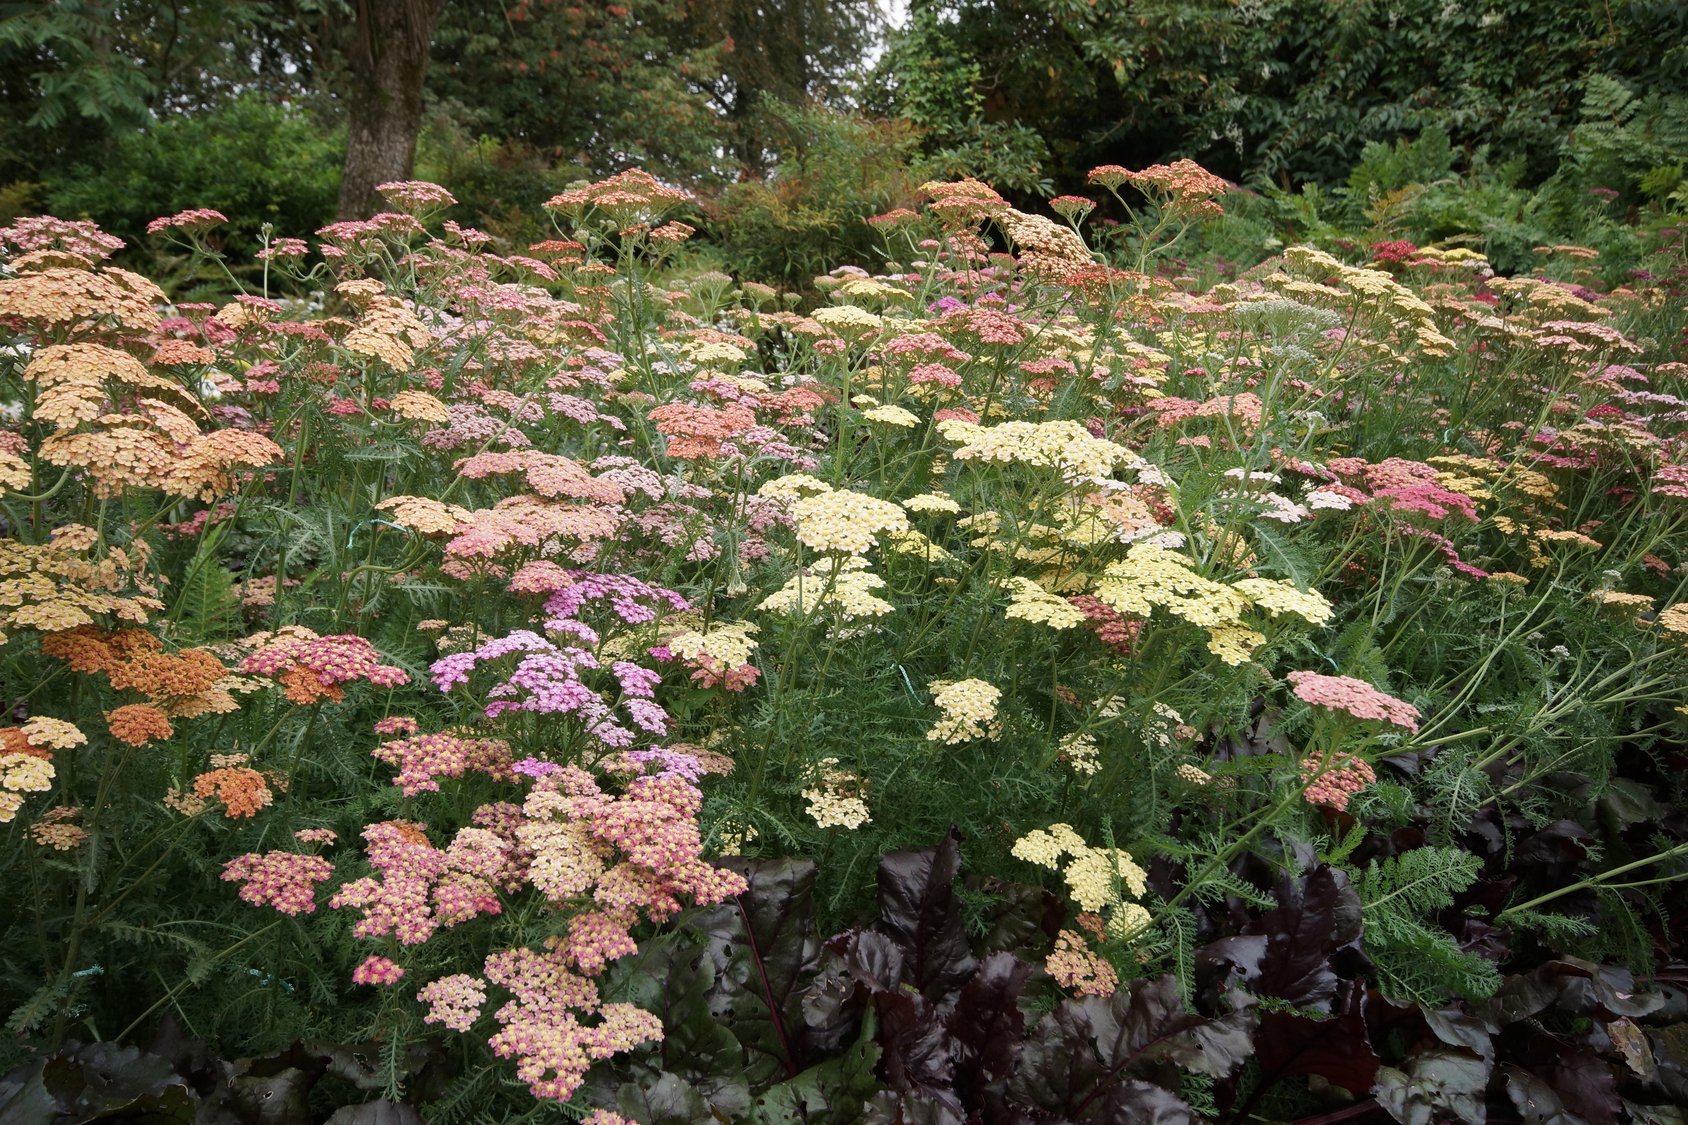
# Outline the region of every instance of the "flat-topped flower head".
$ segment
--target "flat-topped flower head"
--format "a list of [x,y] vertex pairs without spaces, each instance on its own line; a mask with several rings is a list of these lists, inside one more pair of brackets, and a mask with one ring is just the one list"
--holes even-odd
[[798,499],[790,504],[790,512],[795,520],[797,538],[813,550],[858,555],[864,554],[874,545],[876,537],[882,533],[905,531],[909,528],[907,514],[899,505],[857,492],[845,490],[833,490]]
[[394,210],[412,214],[418,214],[455,205],[458,201],[448,190],[439,185],[423,181],[394,181],[376,185],[376,189]]
[[1416,707],[1380,691],[1368,683],[1351,677],[1327,675],[1310,671],[1293,671],[1286,676],[1296,697],[1309,704],[1344,713],[1359,719],[1385,722],[1415,733],[1421,716]]

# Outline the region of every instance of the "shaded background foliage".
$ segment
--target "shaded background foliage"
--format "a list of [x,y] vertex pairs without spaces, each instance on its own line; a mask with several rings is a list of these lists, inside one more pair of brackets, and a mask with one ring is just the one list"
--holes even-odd
[[[434,33],[419,162],[463,199],[454,216],[514,242],[548,234],[537,205],[572,180],[640,165],[702,194],[712,236],[741,274],[790,284],[841,263],[874,264],[854,222],[905,199],[907,186],[933,176],[979,175],[1021,202],[1083,189],[1085,171],[1102,162],[1136,167],[1185,155],[1264,194],[1251,230],[1226,232],[1260,253],[1262,239],[1316,237],[1322,224],[1376,225],[1382,235],[1434,240],[1480,232],[1499,266],[1527,266],[1533,245],[1592,238],[1601,218],[1624,220],[1680,191],[1688,138],[1688,10],[1669,0],[1505,0],[1475,5],[1289,0],[913,0],[894,28],[876,0],[562,2],[558,0],[451,0]],[[133,242],[152,215],[205,205],[299,230],[330,221],[352,85],[346,67],[359,16],[350,0],[62,0],[0,3],[0,219],[37,209],[93,218]],[[234,250],[250,253],[257,230],[237,229]]]

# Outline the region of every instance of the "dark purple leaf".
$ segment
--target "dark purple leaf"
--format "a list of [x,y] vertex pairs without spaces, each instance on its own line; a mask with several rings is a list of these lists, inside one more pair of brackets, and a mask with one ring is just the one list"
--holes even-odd
[[1017,1002],[1031,971],[1031,966],[1006,953],[992,953],[981,962],[974,977],[963,986],[948,1022],[956,1053],[958,1076],[980,1085],[993,1084],[1006,1080],[1012,1072],[1025,1031],[1025,1017]]
[[1329,1011],[1340,979],[1332,961],[1340,956],[1344,969],[1357,968],[1362,961],[1359,944],[1362,925],[1362,906],[1344,874],[1329,865],[1321,865],[1299,881],[1285,877],[1276,889],[1277,907],[1261,916],[1251,930],[1265,937],[1268,944],[1255,972],[1244,980],[1256,994],[1280,998],[1303,1010]]
[[1445,1121],[1457,1120],[1472,1125],[1482,1125],[1487,1119],[1485,1092],[1491,1071],[1487,1063],[1462,1053],[1447,1051],[1428,1051],[1415,1056],[1408,1062],[1406,1071],[1385,1067],[1379,1068],[1372,1096],[1400,1125],[1438,1125]]
[[1490,1065],[1494,1062],[1493,1035],[1496,1029],[1481,1018],[1458,1008],[1447,1008],[1439,1010],[1423,1009],[1420,1013],[1433,1034],[1445,1045],[1468,1048]]
[[1501,1067],[1507,1094],[1528,1125],[1591,1125],[1567,1109],[1553,1088],[1536,1076],[1519,1067],[1509,1065]]
[[953,885],[960,871],[959,835],[953,828],[937,848],[889,853],[881,859],[878,875],[879,921],[874,928],[895,940],[903,950],[911,983],[932,999],[952,993],[973,973],[977,963],[968,945]]
[[653,1082],[624,1084],[618,1092],[617,1113],[643,1125],[695,1125],[715,1119],[701,1094],[681,1077],[671,1073],[663,1073]]
[[328,1118],[324,1125],[423,1125],[424,1120],[416,1110],[407,1104],[393,1102],[386,1099],[380,1099],[357,1106],[342,1107]]
[[1371,1091],[1381,1062],[1370,1041],[1365,1013],[1365,990],[1350,985],[1347,1000],[1337,1014],[1320,1018],[1284,1012],[1261,1013],[1254,1045],[1260,1065],[1268,1077],[1317,1076],[1358,1096]]
[[1519,1053],[1515,1061],[1553,1089],[1566,1109],[1591,1125],[1616,1125],[1621,1106],[1616,1075],[1611,1065],[1586,1045],[1538,1030],[1531,1034],[1523,1051]]
[[705,954],[713,960],[715,984],[710,1000],[711,1015],[728,1026],[750,1053],[746,1069],[752,1086],[774,1081],[780,1073],[790,1078],[803,1069],[806,1024],[802,1007],[802,990],[818,970],[821,945],[814,919],[813,890],[816,872],[813,862],[795,860],[731,861],[724,863],[744,876],[750,886],[739,897],[695,914],[694,925],[707,937]]
[[[1246,1033],[1241,1025],[1211,1030],[1208,1040],[1192,1033],[1215,1023],[1184,1009],[1174,979],[1166,976],[1119,989],[1112,997],[1066,1001],[1038,1022],[1030,1033],[1009,1086],[1009,1097],[1032,1108],[1080,1122],[1155,1120],[1191,1121],[1194,1115],[1181,1099],[1143,1079],[1144,1075],[1178,1079],[1167,1063],[1175,1058],[1186,1067],[1197,1064],[1207,1073],[1227,1073],[1247,1051]],[[1143,1116],[1109,1116],[1129,1112]]]

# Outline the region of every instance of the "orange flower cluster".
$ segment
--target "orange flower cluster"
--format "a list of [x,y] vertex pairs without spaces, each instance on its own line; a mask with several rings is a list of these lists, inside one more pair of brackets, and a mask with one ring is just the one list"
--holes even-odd
[[[109,319],[122,328],[143,332],[155,331],[161,321],[156,309],[168,301],[164,293],[152,282],[128,271],[109,267],[97,271],[78,268],[52,267],[0,280],[0,317],[20,318],[60,332],[68,328],[96,328]],[[11,264],[15,268],[23,263],[15,259]]]
[[214,798],[223,805],[224,814],[228,819],[248,818],[273,803],[273,794],[265,774],[244,764],[246,755],[220,755],[213,758],[214,769],[197,775],[192,784],[193,795],[203,800]]
[[106,724],[114,738],[133,746],[142,746],[154,740],[164,740],[173,736],[174,730],[167,715],[161,710],[148,704],[127,704],[105,713]]
[[1056,282],[1077,271],[1085,269],[1094,264],[1088,247],[1074,231],[1040,216],[1030,215],[1009,207],[1000,218],[1001,225],[1018,253],[1017,263],[1024,272],[1045,281]]
[[930,181],[919,186],[920,193],[930,199],[929,210],[948,226],[959,227],[972,227],[985,220],[1001,216],[1009,209],[1006,200],[986,184],[969,177],[956,182]]
[[[229,671],[211,651],[200,647],[168,654],[159,638],[139,628],[107,632],[88,625],[42,638],[42,653],[66,661],[74,671],[87,675],[105,675],[114,689],[144,694],[149,704],[140,710],[129,707],[118,708],[125,731],[137,734],[147,730],[163,730],[154,737],[170,737],[168,719],[228,713],[239,708],[228,688]],[[164,720],[162,728],[141,710],[155,713]],[[127,739],[113,727],[113,733],[137,745],[149,739]]]
[[580,217],[593,210],[604,212],[620,223],[643,220],[652,221],[681,204],[690,202],[691,196],[684,191],[663,185],[642,169],[632,169],[581,188],[566,191],[550,199],[544,206]]
[[359,281],[344,283],[336,288],[356,300],[361,296],[365,302],[357,322],[340,343],[347,350],[361,357],[378,360],[395,371],[409,370],[415,363],[415,349],[426,348],[433,340],[432,333],[401,300],[383,292],[371,293],[364,289],[354,287],[370,284],[366,278]]
[[685,403],[670,403],[653,408],[648,414],[658,431],[668,437],[667,450],[669,456],[679,460],[698,460],[718,455],[725,441],[748,430],[756,424],[755,414],[749,409],[739,404],[731,404],[719,409]]

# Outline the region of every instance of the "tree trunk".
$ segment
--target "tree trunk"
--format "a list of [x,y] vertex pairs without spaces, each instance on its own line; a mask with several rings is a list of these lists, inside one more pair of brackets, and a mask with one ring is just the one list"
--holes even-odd
[[384,208],[376,184],[411,178],[422,119],[424,84],[431,42],[445,0],[355,0],[356,33],[348,58],[349,113],[347,147],[337,213],[341,220],[366,218]]

